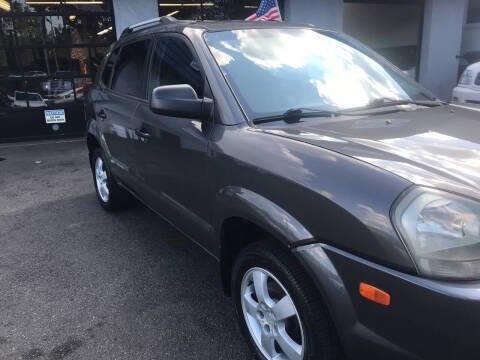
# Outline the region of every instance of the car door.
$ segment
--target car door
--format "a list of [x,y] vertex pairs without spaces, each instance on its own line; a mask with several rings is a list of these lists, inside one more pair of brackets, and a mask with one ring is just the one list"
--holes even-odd
[[[213,250],[213,245],[209,241],[212,230],[211,222],[214,181],[211,159],[208,155],[209,143],[209,131],[212,126],[212,120],[205,121],[160,115],[152,112],[148,105],[141,104],[135,114],[142,122],[139,132],[145,135],[140,145],[142,155],[140,172],[144,185],[144,198],[146,202],[184,232],[208,249]],[[150,94],[155,87],[166,85],[190,84],[200,98],[204,97],[205,89],[209,89],[206,83],[198,61],[188,40],[180,35],[162,35],[157,38],[152,54],[148,92]]]
[[139,125],[134,115],[139,104],[147,101],[146,90],[147,73],[146,69],[148,62],[151,40],[147,39],[141,39],[125,44],[118,53],[113,69],[113,73],[111,77],[111,85],[103,89],[101,99],[96,106],[96,116],[101,126],[106,147],[111,163],[112,170],[120,180],[131,187],[137,186],[135,172],[136,166],[133,151],[135,144],[139,139],[135,132]]

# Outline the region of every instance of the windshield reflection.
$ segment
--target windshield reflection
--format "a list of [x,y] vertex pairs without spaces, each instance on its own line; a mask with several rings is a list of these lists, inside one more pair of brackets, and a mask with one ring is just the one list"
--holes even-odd
[[336,39],[309,29],[248,29],[242,30],[211,33],[206,34],[206,40],[218,64],[221,68],[227,80],[249,116],[254,117],[280,114],[292,108],[309,107],[330,110],[340,110],[367,106],[373,100],[380,98],[388,98],[394,100],[410,100],[422,95],[422,89],[353,47]]

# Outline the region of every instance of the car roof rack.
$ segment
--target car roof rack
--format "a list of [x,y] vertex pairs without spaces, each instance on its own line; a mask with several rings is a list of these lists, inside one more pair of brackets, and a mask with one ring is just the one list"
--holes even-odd
[[140,30],[151,27],[158,24],[162,24],[172,23],[177,21],[177,19],[171,16],[163,16],[141,22],[131,25],[124,30],[121,35],[122,36]]

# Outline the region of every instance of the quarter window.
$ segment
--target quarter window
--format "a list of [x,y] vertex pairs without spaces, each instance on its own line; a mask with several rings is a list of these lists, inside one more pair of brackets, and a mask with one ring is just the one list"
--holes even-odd
[[127,45],[121,50],[119,59],[115,66],[112,84],[112,90],[119,93],[143,99],[146,98],[144,84],[145,86],[145,66],[148,60],[149,40],[143,40]]
[[204,83],[202,75],[200,71],[199,65],[186,43],[182,40],[178,38],[164,38],[158,40],[153,56],[152,61],[150,92],[156,87],[160,86],[186,84],[191,85],[196,92],[199,98],[203,98],[203,87]]

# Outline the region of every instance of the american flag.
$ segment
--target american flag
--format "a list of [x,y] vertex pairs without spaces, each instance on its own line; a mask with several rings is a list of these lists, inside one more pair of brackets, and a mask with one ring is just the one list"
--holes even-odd
[[262,0],[257,12],[248,17],[245,21],[282,21],[282,19],[280,11],[277,0]]

